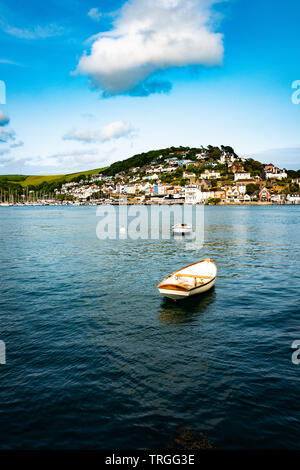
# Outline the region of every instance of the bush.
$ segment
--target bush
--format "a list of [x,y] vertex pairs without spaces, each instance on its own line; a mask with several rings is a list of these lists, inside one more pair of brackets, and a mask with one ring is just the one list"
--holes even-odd
[[222,201],[221,200],[220,198],[208,198],[207,200],[207,204],[217,205],[218,204]]

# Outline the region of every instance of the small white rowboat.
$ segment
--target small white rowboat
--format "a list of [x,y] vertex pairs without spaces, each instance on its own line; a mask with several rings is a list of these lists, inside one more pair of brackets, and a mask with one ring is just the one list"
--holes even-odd
[[172,227],[172,228],[174,235],[183,235],[190,234],[192,231],[192,225],[188,224],[177,224]]
[[161,294],[171,299],[176,300],[187,298],[196,295],[201,294],[209,290],[214,286],[217,274],[217,267],[209,258],[183,268],[175,272],[167,277],[158,285],[158,289]]

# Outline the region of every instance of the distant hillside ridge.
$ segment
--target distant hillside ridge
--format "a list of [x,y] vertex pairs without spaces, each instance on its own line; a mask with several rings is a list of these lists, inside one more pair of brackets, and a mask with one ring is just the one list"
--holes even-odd
[[203,147],[193,148],[181,146],[177,147],[171,147],[157,150],[153,150],[135,155],[127,159],[113,163],[102,173],[108,176],[113,176],[122,171],[127,172],[131,168],[144,166],[152,163],[153,161],[160,162],[170,157],[182,154],[188,154],[188,158],[192,160],[196,160],[196,155],[206,150],[212,157],[219,158],[223,151],[230,153],[235,154],[233,148],[229,146],[221,146],[221,148],[209,145],[207,149]]
[[[174,158],[183,160],[187,159],[192,165],[199,160],[199,155],[205,155],[206,160],[215,165],[219,162],[222,154],[235,156],[239,158],[231,146],[216,146],[208,145],[207,148],[203,147],[192,147],[185,146],[171,147],[140,153],[126,159],[112,163],[109,167],[95,169],[73,173],[54,175],[0,175],[0,191],[9,192],[37,191],[41,191],[50,193],[61,188],[66,183],[88,180],[89,176],[101,174],[113,177],[121,173],[129,174],[131,170],[138,169],[144,170],[148,166],[154,164],[164,164],[165,160]],[[254,159],[243,159],[244,170],[250,172],[252,176],[260,175],[264,168],[264,164]],[[300,177],[300,171],[288,170],[287,172],[290,178]],[[224,165],[218,164],[217,169],[222,170]]]

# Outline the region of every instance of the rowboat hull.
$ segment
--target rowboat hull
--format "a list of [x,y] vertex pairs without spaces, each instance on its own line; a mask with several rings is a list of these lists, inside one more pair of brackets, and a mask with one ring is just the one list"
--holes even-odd
[[173,300],[177,300],[184,299],[191,297],[195,295],[203,294],[204,293],[211,289],[215,284],[215,280],[212,281],[212,282],[203,286],[200,286],[193,289],[187,292],[178,290],[174,290],[159,288],[159,292],[164,296]]
[[[193,296],[202,294],[210,290],[215,284],[217,273],[217,269],[214,263],[209,258],[200,262],[186,267],[174,273],[166,278],[158,285],[158,289],[161,294],[167,298],[174,300],[181,300],[189,298]],[[184,279],[195,278],[195,282],[194,286],[188,286],[177,281],[180,279]],[[201,263],[206,263],[210,276],[205,275],[201,270]],[[196,281],[197,278],[204,280],[205,278],[205,282],[199,285]],[[196,273],[198,274],[189,274],[190,272]],[[198,273],[198,265],[200,267]]]

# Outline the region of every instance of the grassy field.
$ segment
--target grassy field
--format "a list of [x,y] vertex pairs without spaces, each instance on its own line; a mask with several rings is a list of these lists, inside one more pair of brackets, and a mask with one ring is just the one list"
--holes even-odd
[[24,187],[31,185],[36,186],[46,181],[49,182],[57,180],[63,180],[70,181],[75,177],[81,175],[86,175],[86,176],[99,173],[102,170],[104,170],[104,168],[100,169],[96,169],[69,174],[51,175],[33,175],[29,176],[25,175],[0,175],[0,180],[7,180],[8,182],[21,184]]

